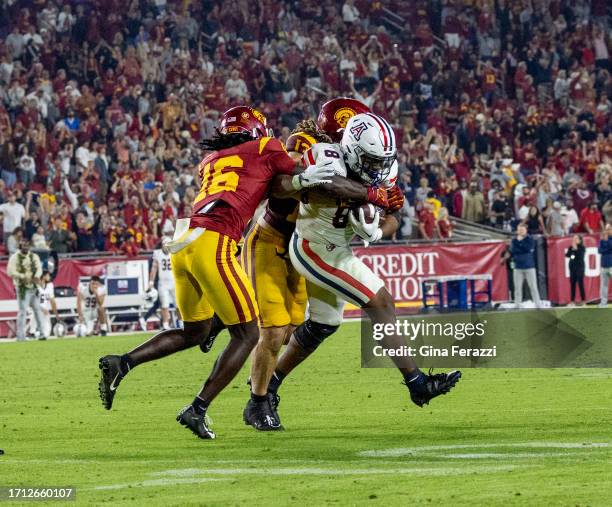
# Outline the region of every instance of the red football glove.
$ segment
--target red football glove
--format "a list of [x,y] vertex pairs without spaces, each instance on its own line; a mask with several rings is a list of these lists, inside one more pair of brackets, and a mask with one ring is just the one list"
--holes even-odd
[[391,189],[387,191],[388,203],[387,214],[391,214],[396,212],[402,209],[405,200],[404,195],[398,185],[394,185]]
[[383,188],[374,186],[367,187],[367,201],[372,203],[375,205],[386,209],[389,205],[389,203],[387,195],[387,191]]

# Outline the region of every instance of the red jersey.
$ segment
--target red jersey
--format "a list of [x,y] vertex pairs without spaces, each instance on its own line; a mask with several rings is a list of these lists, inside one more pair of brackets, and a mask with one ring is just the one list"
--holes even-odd
[[279,140],[269,137],[264,138],[244,143],[234,147],[215,152],[206,157],[199,165],[199,172],[201,183],[201,189],[194,201],[190,227],[202,227],[228,236],[236,241],[239,240],[247,223],[253,216],[258,205],[267,195],[272,179],[279,174],[293,175],[295,163],[287,153]]

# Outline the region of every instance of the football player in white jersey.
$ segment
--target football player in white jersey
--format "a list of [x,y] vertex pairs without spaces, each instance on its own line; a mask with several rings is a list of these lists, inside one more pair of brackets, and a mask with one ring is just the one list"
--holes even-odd
[[57,320],[55,321],[59,321],[57,307],[54,295],[54,285],[51,280],[51,273],[46,270],[42,272],[41,283],[38,290],[43,317],[43,326],[42,335],[46,337],[50,336],[52,327],[51,322],[51,311]]
[[162,318],[162,329],[166,330],[171,328],[170,317],[170,313],[169,309],[171,304],[176,307],[176,301],[174,279],[172,274],[171,261],[170,255],[163,246],[153,251],[153,260],[149,277],[149,290],[153,288],[155,284],[155,276],[158,275],[158,294]]
[[104,305],[104,301],[106,293],[100,276],[92,276],[89,283],[80,285],[78,289],[77,298],[77,309],[79,325],[84,327],[84,334],[89,335],[93,334],[97,322],[99,326],[100,334],[104,337],[107,333],[106,315]]
[[[349,243],[356,234],[367,243],[373,243],[394,232],[399,224],[398,218],[377,210],[370,223],[366,218],[363,207],[358,208],[358,217],[354,215],[351,204],[321,194],[309,192],[302,200],[296,225],[289,249],[291,260],[297,271],[306,278],[309,301],[309,319],[296,329],[278,363],[268,388],[269,395],[274,401],[273,406],[278,405],[277,391],[284,378],[341,325],[345,301],[351,302],[364,310],[373,323],[396,323],[394,300],[381,279],[351,251]],[[336,174],[356,179],[368,185],[378,185],[391,190],[397,178],[396,145],[394,132],[384,119],[371,113],[354,115],[347,123],[340,144],[317,143],[305,155],[311,164],[333,164]],[[450,391],[462,374],[456,371],[434,375],[426,375],[420,371],[411,357],[392,357],[393,361],[403,376],[413,402],[419,406],[426,404],[433,398]],[[380,340],[383,347],[395,349],[405,345],[404,337],[392,334]]]

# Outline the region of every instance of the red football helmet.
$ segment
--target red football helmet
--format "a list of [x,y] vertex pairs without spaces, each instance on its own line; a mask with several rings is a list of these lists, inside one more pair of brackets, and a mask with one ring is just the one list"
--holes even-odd
[[339,142],[342,137],[342,131],[350,118],[358,114],[371,112],[370,108],[361,102],[355,99],[346,97],[340,97],[328,101],[322,105],[317,121],[318,128],[331,137],[334,142]]
[[220,121],[220,131],[222,134],[241,133],[246,133],[250,135],[255,139],[273,135],[271,129],[268,129],[266,125],[267,121],[265,116],[260,112],[248,106],[238,106],[229,109],[222,114]]

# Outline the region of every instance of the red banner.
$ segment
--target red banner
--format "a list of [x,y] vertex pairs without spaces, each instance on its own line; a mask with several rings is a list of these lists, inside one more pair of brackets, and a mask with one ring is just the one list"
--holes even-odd
[[[60,260],[58,272],[54,282],[55,287],[70,287],[74,288],[78,286],[79,278],[82,277],[96,275],[103,276],[106,267],[109,263],[120,262],[127,259],[120,257],[108,257],[99,259],[66,259]],[[17,298],[12,280],[6,273],[7,261],[2,261],[0,264],[0,300],[8,300]],[[132,260],[143,259],[143,257],[129,259]]]
[[[551,302],[557,304],[566,304],[570,302],[569,260],[564,256],[567,250],[572,244],[572,236],[547,238],[547,254],[548,264],[547,268],[548,296]],[[599,240],[599,235],[582,235],[585,248],[585,274],[584,281],[586,301],[600,301],[600,262],[601,258],[598,252]]]
[[[429,277],[448,275],[492,275],[492,297],[494,301],[508,301],[508,292],[506,267],[500,263],[501,255],[505,247],[504,243],[499,241],[434,244],[406,246],[402,245],[384,246],[374,246],[367,248],[356,248],[355,253],[383,279],[399,307],[419,307],[422,297],[420,279]],[[111,257],[100,259],[76,260],[68,259],[60,260],[58,274],[54,282],[56,287],[65,286],[76,287],[80,276],[103,275],[108,263],[121,261],[121,258]],[[15,294],[12,281],[6,274],[6,262],[1,262],[0,267],[0,300],[15,299]],[[476,282],[476,290],[483,290],[486,282],[480,281]]]
[[[355,253],[377,274],[384,280],[388,289],[401,306],[419,306],[422,296],[420,279],[428,277],[450,275],[483,275],[487,274],[492,276],[492,300],[497,301],[508,301],[507,268],[500,263],[501,255],[505,248],[505,243],[497,241],[471,243],[447,243],[407,246],[380,246],[365,248],[356,248]],[[476,290],[481,290],[486,282],[479,281],[476,285]]]

